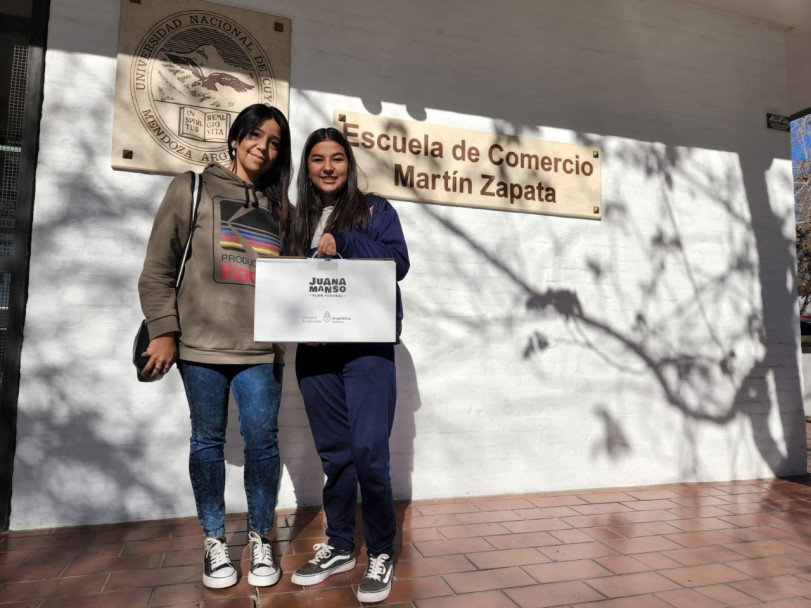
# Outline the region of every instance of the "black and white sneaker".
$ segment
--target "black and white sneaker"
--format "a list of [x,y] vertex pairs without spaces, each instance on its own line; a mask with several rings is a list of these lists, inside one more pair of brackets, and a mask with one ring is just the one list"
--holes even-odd
[[360,602],[368,603],[384,601],[389,595],[394,575],[393,559],[387,554],[381,554],[377,556],[369,556],[369,560],[365,574],[358,588],[357,597]]
[[319,583],[325,580],[331,575],[351,570],[356,566],[356,560],[351,551],[339,550],[325,543],[314,545],[315,556],[292,575],[292,583],[299,585],[311,585]]
[[238,577],[237,572],[231,562],[228,548],[224,538],[219,538],[207,537],[205,540],[205,549],[203,583],[206,587],[217,589],[225,588],[236,584]]
[[281,576],[281,572],[274,562],[271,547],[271,543],[269,539],[251,531],[248,536],[251,555],[251,567],[248,576],[248,584],[260,587],[264,587],[273,585],[277,583]]

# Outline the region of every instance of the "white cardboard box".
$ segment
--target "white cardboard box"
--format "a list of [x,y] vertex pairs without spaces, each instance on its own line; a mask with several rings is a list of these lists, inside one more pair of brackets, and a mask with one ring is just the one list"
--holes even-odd
[[396,283],[395,264],[394,260],[289,258],[279,257],[257,259],[256,272],[254,339],[258,341],[283,342],[396,342]]

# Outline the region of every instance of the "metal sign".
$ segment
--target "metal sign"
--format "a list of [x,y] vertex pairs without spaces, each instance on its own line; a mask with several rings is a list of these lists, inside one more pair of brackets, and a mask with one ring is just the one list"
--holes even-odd
[[194,0],[121,0],[119,48],[117,64],[115,113],[111,161],[113,168],[170,174],[204,166],[212,161],[227,162],[227,133],[234,118],[244,107],[256,103],[272,104],[288,115],[290,58],[290,19]]
[[786,116],[771,113],[767,113],[767,128],[783,131],[790,131],[790,119]]
[[393,199],[529,213],[555,215],[598,220],[602,218],[600,150],[589,146],[463,129],[336,110],[333,125],[344,133],[368,182],[368,189]]

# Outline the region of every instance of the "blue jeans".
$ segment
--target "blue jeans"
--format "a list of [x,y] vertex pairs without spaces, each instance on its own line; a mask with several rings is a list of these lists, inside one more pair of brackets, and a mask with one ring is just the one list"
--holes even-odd
[[225,469],[224,448],[228,415],[229,389],[233,394],[239,411],[240,431],[244,440],[244,484],[247,500],[249,529],[263,536],[268,534],[273,525],[280,473],[280,463],[277,435],[283,368],[283,364],[235,365],[211,365],[179,360],[177,364],[185,388],[190,410],[191,425],[189,470],[200,523],[206,535],[212,537],[222,536],[225,531]]

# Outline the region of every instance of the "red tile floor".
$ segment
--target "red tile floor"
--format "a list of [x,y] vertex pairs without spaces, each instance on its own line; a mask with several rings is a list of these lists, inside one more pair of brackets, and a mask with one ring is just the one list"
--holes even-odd
[[[811,607],[811,475],[799,478],[719,483],[702,483],[399,503],[395,580],[390,598],[380,605],[414,608],[528,608],[553,607],[709,608],[727,606]],[[0,533],[0,608],[243,608],[358,607],[354,592],[365,564],[308,589],[291,584],[290,573],[312,556],[312,544],[323,541],[324,515],[317,507],[278,512],[274,546],[285,574],[281,582],[272,588],[251,588],[244,579],[228,590],[208,590],[201,584],[202,536],[195,520],[189,519]],[[228,519],[228,535],[232,556],[241,556],[241,572],[247,572],[246,521],[239,516]],[[806,422],[811,446],[811,421]]]

